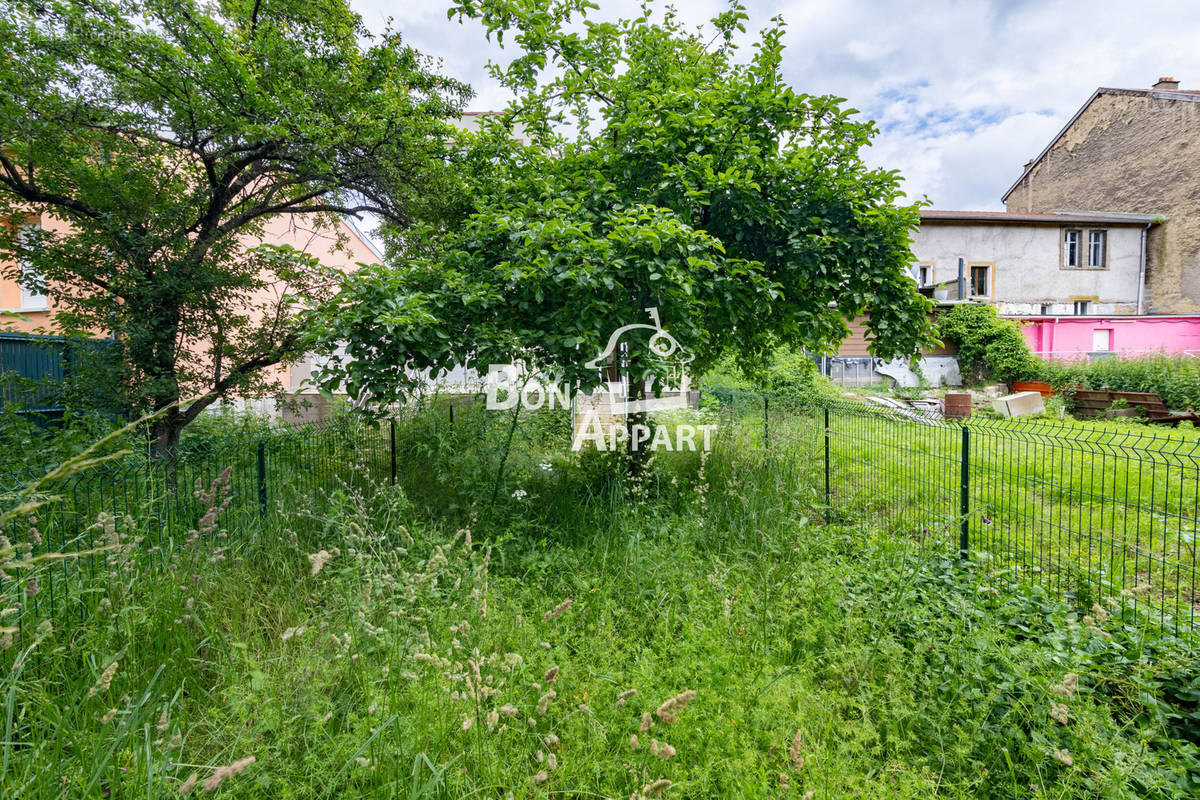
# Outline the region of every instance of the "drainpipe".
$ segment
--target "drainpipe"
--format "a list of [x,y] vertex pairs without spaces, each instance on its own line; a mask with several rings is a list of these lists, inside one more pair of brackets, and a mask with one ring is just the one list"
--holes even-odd
[[1136,314],[1141,316],[1144,312],[1144,294],[1147,259],[1147,239],[1149,227],[1152,223],[1147,223],[1141,233],[1139,269],[1137,292]]
[[965,288],[964,259],[960,257],[958,260],[958,271],[957,284],[958,300],[963,300]]

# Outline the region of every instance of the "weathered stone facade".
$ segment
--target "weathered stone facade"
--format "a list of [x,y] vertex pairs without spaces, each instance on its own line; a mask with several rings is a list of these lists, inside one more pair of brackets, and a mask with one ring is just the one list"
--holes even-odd
[[1109,212],[1162,216],[1162,223],[1149,229],[1147,240],[1145,311],[1160,314],[1200,313],[1200,92],[1177,91],[1177,84],[1166,89],[1137,90],[1099,89],[1053,143],[1029,168],[1004,197],[1009,212],[1046,213],[1061,210]]

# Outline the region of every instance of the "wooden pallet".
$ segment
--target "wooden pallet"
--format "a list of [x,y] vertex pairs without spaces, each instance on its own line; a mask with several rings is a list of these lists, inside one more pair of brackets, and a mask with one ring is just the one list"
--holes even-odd
[[1093,418],[1103,416],[1109,411],[1114,401],[1119,399],[1125,401],[1129,408],[1143,412],[1148,422],[1174,425],[1184,421],[1200,423],[1200,415],[1192,411],[1177,413],[1171,412],[1156,393],[1124,392],[1105,390],[1088,390],[1078,389],[1074,391],[1073,408],[1075,416],[1083,418]]

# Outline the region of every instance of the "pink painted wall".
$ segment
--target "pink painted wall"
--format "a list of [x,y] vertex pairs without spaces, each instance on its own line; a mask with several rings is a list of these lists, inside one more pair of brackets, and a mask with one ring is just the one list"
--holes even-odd
[[1110,351],[1124,355],[1155,354],[1181,355],[1189,352],[1200,355],[1200,316],[1142,316],[1138,317],[1057,317],[1017,318],[1027,342],[1036,354],[1047,359],[1065,359],[1082,358],[1096,350],[1096,330],[1109,330]]

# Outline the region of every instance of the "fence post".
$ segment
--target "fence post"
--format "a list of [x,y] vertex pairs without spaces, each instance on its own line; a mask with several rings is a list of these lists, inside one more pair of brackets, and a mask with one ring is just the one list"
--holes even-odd
[[260,439],[257,446],[257,477],[258,497],[260,509],[260,515],[265,517],[267,509],[266,461],[265,456],[265,441]]
[[966,559],[969,554],[969,524],[970,502],[970,471],[969,467],[970,447],[969,427],[962,425],[961,463],[960,530],[960,557]]
[[452,399],[449,405],[449,425],[452,430],[454,423],[454,404]]
[[389,420],[390,456],[390,475],[391,485],[395,486],[397,475],[396,444],[396,439],[395,418]]
[[767,450],[770,446],[769,431],[769,397],[765,394],[763,397],[763,414],[764,418],[763,422],[764,436],[764,445]]
[[830,457],[830,416],[828,407],[824,407],[824,468],[825,490],[825,511],[824,513],[826,524],[831,523],[831,480]]

